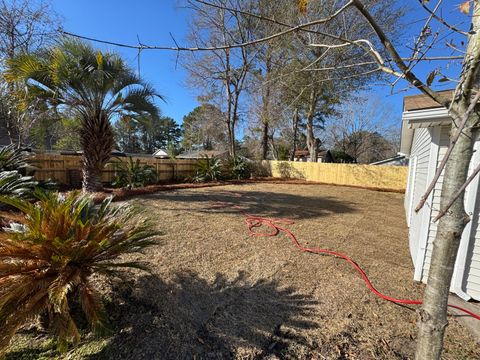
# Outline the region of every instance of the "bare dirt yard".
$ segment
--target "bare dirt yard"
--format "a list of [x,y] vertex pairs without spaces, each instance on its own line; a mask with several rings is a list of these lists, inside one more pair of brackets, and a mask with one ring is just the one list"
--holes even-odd
[[[79,347],[59,357],[69,359],[405,359],[413,358],[416,329],[415,309],[383,301],[368,291],[360,276],[344,261],[333,257],[299,252],[285,236],[262,238],[249,236],[239,209],[214,206],[212,202],[220,201],[238,204],[249,213],[271,217],[288,217],[295,221],[289,228],[303,244],[333,249],[349,254],[362,266],[378,289],[392,296],[416,299],[421,297],[422,285],[413,282],[413,268],[409,253],[402,194],[323,185],[247,184],[163,192],[133,199],[129,201],[143,208],[163,234],[159,245],[150,249],[143,258],[152,266],[152,274],[136,272],[121,281],[113,281],[113,292],[105,289],[113,332],[101,338],[86,337]],[[17,336],[7,359],[35,359],[56,357],[51,340],[37,331],[29,330]],[[480,347],[464,328],[451,317],[446,336],[444,359],[480,359]]]

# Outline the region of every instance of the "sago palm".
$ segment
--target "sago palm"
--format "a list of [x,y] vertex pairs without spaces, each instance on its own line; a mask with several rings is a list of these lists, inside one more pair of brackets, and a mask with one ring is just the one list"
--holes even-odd
[[221,168],[222,164],[220,159],[213,156],[209,158],[207,154],[200,159],[198,160],[197,165],[196,174],[194,178],[194,182],[203,182],[214,181],[218,180],[221,174]]
[[31,195],[34,189],[38,184],[31,176],[23,176],[19,171],[27,167],[28,154],[12,144],[1,148],[0,151],[0,196],[27,197]]
[[27,166],[27,161],[29,157],[28,153],[19,149],[16,145],[13,144],[0,148],[0,171],[17,171]]
[[102,303],[99,295],[92,284],[91,277],[94,273],[110,275],[117,270],[127,267],[143,268],[142,264],[134,261],[121,261],[120,256],[129,253],[140,252],[146,247],[153,244],[156,233],[151,231],[148,222],[137,218],[133,209],[127,205],[114,207],[108,198],[100,206],[95,206],[91,198],[85,194],[73,193],[65,197],[56,193],[37,193],[38,202],[34,204],[23,200],[0,196],[0,201],[15,207],[25,213],[25,221],[21,224],[12,224],[6,232],[0,234],[0,356],[18,329],[39,315],[48,314],[49,331],[59,338],[59,344],[63,347],[70,341],[76,342],[79,338],[79,332],[70,310],[73,298],[77,298],[89,323],[95,328],[103,326],[105,321]]
[[17,171],[0,171],[0,196],[23,197],[27,197],[31,195],[38,183],[32,177],[28,176],[23,176]]
[[153,98],[158,97],[153,88],[136,75],[116,53],[98,51],[88,44],[80,41],[64,40],[59,45],[37,53],[22,54],[8,61],[5,76],[8,81],[13,83],[24,82],[28,92],[25,99],[43,98],[52,106],[60,110],[67,108],[75,113],[82,121],[80,135],[83,152],[83,191],[96,191],[102,188],[100,174],[105,164],[109,160],[114,144],[114,133],[110,121],[125,115],[147,114],[158,117],[158,111]]

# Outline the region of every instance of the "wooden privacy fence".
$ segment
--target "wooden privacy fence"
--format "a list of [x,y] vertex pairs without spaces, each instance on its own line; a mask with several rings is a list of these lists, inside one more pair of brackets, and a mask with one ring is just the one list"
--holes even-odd
[[[82,155],[69,155],[50,153],[36,153],[28,162],[35,168],[34,174],[35,180],[44,180],[51,179],[59,183],[76,187],[80,187],[82,177],[81,173],[82,163]],[[196,159],[179,159],[175,160],[165,159],[159,159],[149,156],[132,156],[133,161],[139,160],[140,164],[153,166],[156,170],[160,182],[168,182],[183,179],[194,175],[196,168]],[[101,175],[102,182],[107,183],[112,182],[118,169],[118,165],[115,163],[129,161],[129,157],[113,157],[105,167]]]
[[300,162],[276,161],[261,161],[262,167],[266,174],[273,177],[301,179],[329,184],[353,186],[386,190],[401,191],[405,191],[408,173],[408,166],[384,166],[349,164],[322,163]]

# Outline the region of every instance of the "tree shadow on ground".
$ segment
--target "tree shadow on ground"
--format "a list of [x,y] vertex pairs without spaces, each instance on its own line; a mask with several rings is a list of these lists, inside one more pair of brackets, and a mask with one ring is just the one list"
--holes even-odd
[[178,273],[169,284],[154,276],[142,276],[133,283],[123,283],[115,285],[113,301],[108,307],[115,334],[107,346],[97,353],[88,357],[89,360],[109,359],[229,359],[239,356],[243,348],[249,358],[262,358],[271,354],[279,354],[287,352],[304,353],[316,347],[300,334],[299,331],[319,326],[305,318],[311,309],[317,302],[308,296],[297,293],[293,288],[279,288],[277,281],[261,280],[251,283],[245,273],[239,273],[235,279],[230,280],[218,273],[213,281],[203,279],[193,272]]
[[[228,191],[216,189],[215,190],[197,191],[182,191],[157,193],[143,197],[144,199],[157,200],[162,200],[187,204],[186,210],[209,213],[228,213],[237,214],[241,210],[250,214],[261,215],[271,217],[287,217],[293,219],[299,218],[303,219],[316,218],[337,213],[349,213],[358,211],[356,204],[345,201],[341,201],[337,198],[329,196],[306,196],[284,193],[280,193],[264,191]],[[178,211],[180,208],[170,208],[162,206],[162,210],[169,210]],[[235,205],[240,207],[233,207],[229,205]],[[201,206],[195,206],[196,203]]]

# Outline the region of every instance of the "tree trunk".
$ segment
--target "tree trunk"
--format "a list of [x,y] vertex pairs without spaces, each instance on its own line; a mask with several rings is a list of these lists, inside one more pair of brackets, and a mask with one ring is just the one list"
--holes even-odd
[[237,89],[235,92],[233,100],[234,100],[233,107],[231,115],[232,116],[232,120],[230,124],[230,128],[229,135],[231,136],[230,141],[230,155],[235,158],[236,156],[235,132],[235,128],[238,118],[238,113],[239,99],[240,93]]
[[234,125],[229,121],[227,121],[226,124],[227,128],[228,148],[229,154],[231,157],[235,157],[236,153],[235,144],[235,142]]
[[307,115],[307,122],[306,126],[307,134],[307,146],[310,154],[309,159],[310,162],[317,162],[318,152],[317,148],[318,144],[317,140],[314,135],[314,126],[313,121],[314,123],[315,112],[317,104],[318,98],[315,92],[316,91],[312,91],[310,95],[309,102],[309,109]]
[[294,161],[295,159],[295,154],[297,147],[298,128],[299,118],[299,113],[298,108],[295,108],[294,112],[293,121],[293,141],[292,152],[290,156],[290,161]]
[[263,102],[262,117],[263,126],[262,135],[262,159],[266,161],[268,153],[269,129],[271,111],[270,110],[271,84],[270,80],[271,66],[271,58],[270,47],[267,47],[267,52],[265,60],[265,68],[266,72],[265,77],[264,90],[262,98]]
[[267,159],[268,151],[269,131],[269,125],[268,121],[264,121],[263,123],[262,136],[262,160],[266,160]]
[[235,135],[235,126],[236,125],[232,124],[231,133],[231,139],[230,144],[231,148],[230,153],[233,158],[237,157],[236,156],[236,152]]
[[[471,220],[465,210],[463,193],[456,200],[446,214],[439,221],[435,239],[422,308],[419,312],[418,321],[418,331],[416,355],[416,360],[439,360],[442,352],[444,335],[447,324],[447,305],[450,286],[462,234],[466,225]],[[477,133],[476,129],[479,119],[478,113],[473,112],[469,117],[464,130],[456,144],[445,167],[440,204],[440,208],[444,209],[453,197],[455,192],[465,183],[473,153],[473,148]],[[472,89],[478,89],[479,84],[480,38],[479,32],[480,28],[480,0],[475,0],[472,22],[472,32],[470,36],[462,71],[462,80],[456,89],[461,96],[451,105],[451,113],[462,117],[467,111],[472,101]],[[452,121],[451,138],[456,131],[458,125]]]
[[[464,209],[464,193],[455,202],[446,215],[439,220],[436,237],[433,246],[432,258],[427,281],[422,308],[419,313],[418,324],[418,334],[416,360],[439,359],[442,351],[444,334],[447,323],[447,304],[450,286],[460,241],[464,228],[470,219]],[[440,209],[444,208],[457,190],[461,187],[467,178],[470,161],[473,153],[474,135],[468,128],[458,141],[446,165],[443,182]],[[454,126],[451,131],[456,131]]]
[[84,156],[82,172],[83,179],[82,182],[82,188],[84,192],[95,192],[103,190],[103,186],[101,180],[101,171],[94,167],[90,167],[86,165],[86,160]]
[[278,160],[278,153],[277,149],[275,145],[273,133],[271,137],[270,135],[269,138],[272,150],[272,156],[274,160]]
[[83,178],[82,187],[84,192],[90,192],[101,191],[103,188],[100,177],[104,166],[110,158],[114,143],[114,133],[108,118],[102,111],[99,115],[89,118],[84,118],[82,122],[82,126],[80,134],[81,138],[81,143],[83,151],[83,170],[82,168]]

